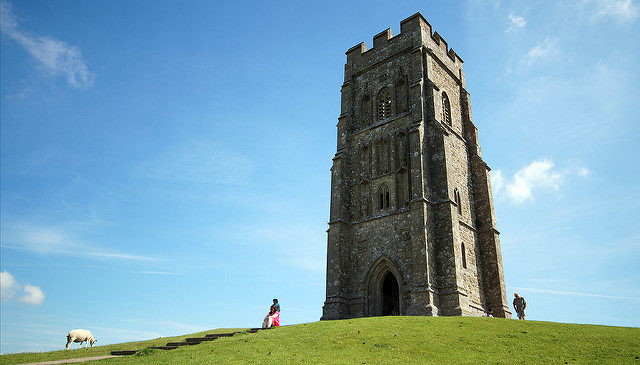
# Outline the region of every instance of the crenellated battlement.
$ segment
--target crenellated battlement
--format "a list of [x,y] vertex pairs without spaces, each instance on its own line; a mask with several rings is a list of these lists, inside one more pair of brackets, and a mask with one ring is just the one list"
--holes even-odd
[[448,64],[449,68],[456,74],[462,69],[463,59],[453,50],[439,33],[433,29],[429,22],[418,12],[400,22],[400,34],[393,36],[391,29],[389,28],[377,34],[373,38],[373,46],[368,50],[364,41],[348,49],[346,53],[347,57],[347,62],[355,65],[357,70],[359,66],[363,67],[398,51],[399,48],[413,48],[424,46],[428,48],[444,62]]

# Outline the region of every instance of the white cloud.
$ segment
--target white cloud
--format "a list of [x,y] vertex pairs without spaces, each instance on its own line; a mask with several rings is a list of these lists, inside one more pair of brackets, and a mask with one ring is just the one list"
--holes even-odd
[[536,62],[540,60],[548,57],[556,53],[558,49],[557,42],[558,41],[547,38],[545,40],[541,41],[531,48],[525,56],[521,59],[520,63],[526,66],[531,66]]
[[534,161],[517,171],[511,179],[505,178],[500,170],[492,170],[491,174],[493,195],[498,197],[505,189],[507,197],[515,204],[521,204],[528,200],[533,201],[534,199],[533,195],[534,191],[547,189],[558,190],[568,174],[575,174],[582,177],[587,176],[592,172],[585,167],[575,167],[562,170],[554,169],[554,164],[550,159],[543,158]]
[[506,31],[507,32],[511,32],[525,27],[527,23],[527,19],[521,16],[515,16],[511,13],[508,17],[510,24]]
[[[7,271],[0,272],[0,282],[2,302],[6,302],[12,299],[19,290],[20,290],[21,286],[12,274]],[[25,304],[34,305],[39,305],[44,302],[45,296],[40,287],[31,285],[25,285],[23,288],[24,294],[18,298],[18,301]]]
[[492,190],[495,191],[500,191],[504,185],[504,178],[501,171],[499,170],[492,170],[490,171]]
[[512,182],[506,186],[512,201],[517,204],[520,204],[527,200],[533,200],[532,190],[535,188],[541,188],[548,187],[557,190],[562,182],[564,174],[552,171],[554,165],[549,159],[541,159],[533,162],[527,166],[517,171]]
[[0,272],[0,295],[2,299],[2,302],[5,302],[13,298],[13,297],[20,287],[13,275],[6,271]]
[[64,75],[69,85],[75,88],[81,89],[85,89],[89,87],[93,84],[94,75],[90,72],[84,62],[80,49],[75,46],[69,46],[66,42],[47,36],[35,36],[19,29],[17,20],[10,3],[2,2],[0,4],[2,32],[19,43],[27,52],[39,62],[39,66],[47,73],[52,76]]
[[638,16],[638,6],[631,0],[596,0],[595,3],[596,9],[594,14],[596,18],[609,17],[613,18],[621,22],[634,21]]
[[45,296],[42,290],[37,286],[29,285],[25,285],[24,288],[25,294],[19,298],[19,302],[31,305],[39,305],[44,302]]

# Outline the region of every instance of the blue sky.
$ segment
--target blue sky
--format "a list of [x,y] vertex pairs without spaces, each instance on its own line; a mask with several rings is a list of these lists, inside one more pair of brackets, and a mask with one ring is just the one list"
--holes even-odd
[[329,208],[329,170],[336,145],[336,126],[346,49],[387,28],[398,34],[400,21],[419,10],[465,61],[465,73],[483,154],[491,169],[508,295],[517,290],[528,302],[528,319],[640,327],[640,142],[640,123],[637,111],[640,57],[638,0],[402,2],[374,1],[273,2],[81,1],[3,1],[1,51],[1,256],[2,292],[0,353],[62,349],[69,329],[90,328],[101,344],[179,334],[220,327],[258,326],[273,296],[281,299],[283,324],[318,321],[324,299],[326,233]]

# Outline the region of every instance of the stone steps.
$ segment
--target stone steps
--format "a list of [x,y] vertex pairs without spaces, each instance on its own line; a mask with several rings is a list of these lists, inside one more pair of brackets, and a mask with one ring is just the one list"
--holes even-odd
[[121,355],[119,356],[126,355],[131,355],[135,354],[138,350],[122,350],[118,351],[113,351],[112,350],[111,355]]
[[209,334],[205,335],[205,337],[210,338],[230,337],[235,335],[236,334],[241,332],[230,332],[232,333],[214,334]]
[[196,345],[202,342],[200,341],[196,342],[170,342],[165,345],[168,346],[185,346]]
[[[231,337],[242,332],[238,331],[236,332],[225,333],[217,334],[208,334],[203,337],[199,337],[187,338],[182,342],[170,342],[163,346],[152,346],[147,348],[162,350],[171,350],[176,349],[182,346],[188,346],[197,345],[203,342],[208,342],[213,341],[219,338],[226,337]],[[119,351],[112,351],[111,354],[114,355],[133,355],[140,350],[121,350]],[[261,328],[251,328],[245,332],[251,333],[255,333],[263,329]]]
[[185,341],[190,342],[195,342],[212,341],[218,339],[218,337],[198,337],[194,338],[186,338]]
[[166,350],[171,350],[176,349],[179,347],[177,346],[152,346],[147,348],[153,349]]

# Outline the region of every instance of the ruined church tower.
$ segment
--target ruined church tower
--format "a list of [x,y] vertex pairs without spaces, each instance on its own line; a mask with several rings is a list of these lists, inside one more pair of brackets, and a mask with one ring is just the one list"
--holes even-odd
[[348,49],[341,95],[341,110],[337,126],[337,149],[331,170],[331,202],[328,238],[326,298],[322,320],[385,315],[479,316],[490,307],[496,317],[510,317],[503,274],[499,235],[496,225],[488,166],[481,157],[476,127],[472,120],[469,94],[466,89],[462,61],[420,13],[401,21],[401,32],[393,38],[390,28],[374,36],[372,49],[367,50],[364,42]]

